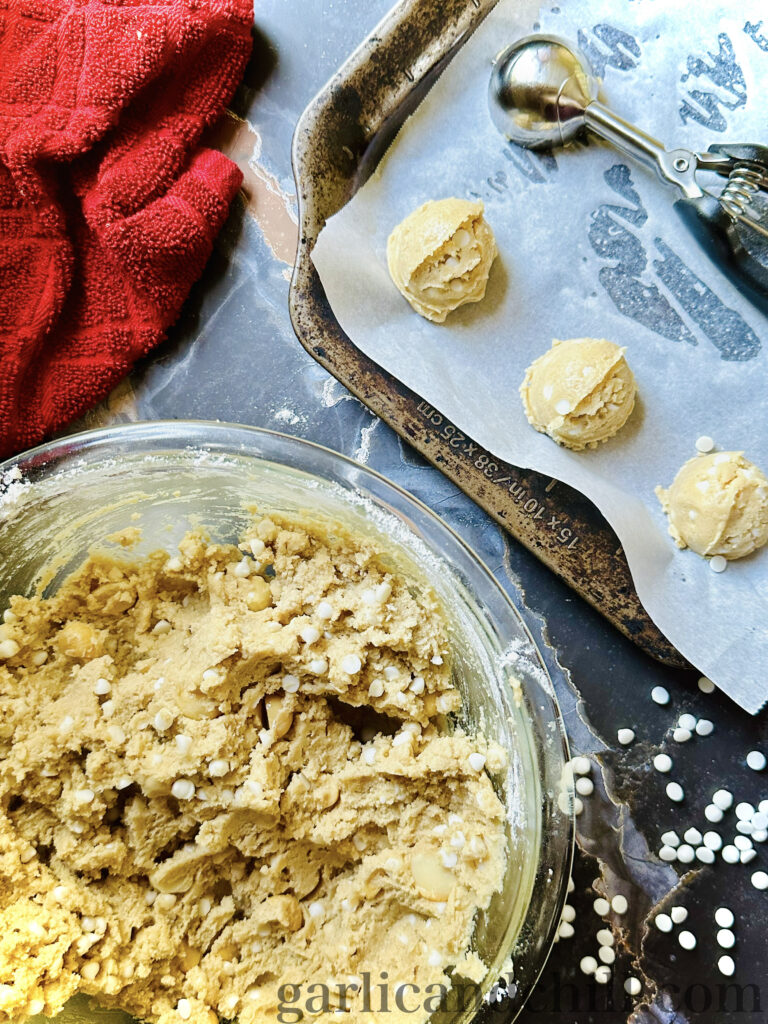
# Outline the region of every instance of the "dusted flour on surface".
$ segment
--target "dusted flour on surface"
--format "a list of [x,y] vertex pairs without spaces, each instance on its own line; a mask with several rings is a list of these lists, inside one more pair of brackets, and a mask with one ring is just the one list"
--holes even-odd
[[[203,533],[188,534],[173,558],[162,552],[132,563],[123,554],[95,554],[49,599],[12,597],[0,643],[0,1021],[56,1012],[76,991],[154,1022],[214,1022],[236,1016],[245,1024],[275,1016],[280,985],[343,981],[388,972],[390,984],[447,984],[446,969],[466,961],[475,914],[501,885],[505,859],[504,812],[484,768],[501,769],[505,754],[479,737],[442,733],[435,716],[458,709],[443,618],[434,595],[388,570],[380,552],[365,540],[263,518],[238,547],[210,543]],[[402,1014],[393,1007],[392,1020],[423,1021],[429,1012]],[[351,1021],[369,1019],[350,992]]]

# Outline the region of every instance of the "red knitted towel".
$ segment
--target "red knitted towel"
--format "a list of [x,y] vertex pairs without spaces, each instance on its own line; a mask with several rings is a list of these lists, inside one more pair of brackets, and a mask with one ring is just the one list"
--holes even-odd
[[243,176],[223,154],[199,147],[200,132],[220,116],[242,74],[251,50],[252,0],[11,0],[0,4],[0,458],[40,440],[103,398],[138,358],[162,339],[194,281],[199,277]]

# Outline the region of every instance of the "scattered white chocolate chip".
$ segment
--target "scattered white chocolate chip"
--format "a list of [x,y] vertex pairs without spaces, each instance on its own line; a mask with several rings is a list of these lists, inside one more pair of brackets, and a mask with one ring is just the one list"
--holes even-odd
[[672,931],[673,927],[673,923],[671,917],[665,913],[660,913],[655,917],[654,922],[657,928],[661,931],[667,933]]
[[681,785],[676,782],[670,782],[666,787],[666,793],[669,799],[675,802],[681,802],[684,798],[684,791]]
[[310,660],[307,667],[310,672],[315,675],[322,675],[326,673],[328,669],[328,661],[323,657],[317,657]]
[[662,773],[667,773],[672,769],[673,763],[670,756],[661,752],[653,758],[653,765],[656,770]]
[[711,830],[704,833],[703,842],[705,846],[714,851],[719,851],[722,847],[723,843],[722,838],[719,833],[713,830]]
[[761,751],[753,750],[747,754],[746,763],[748,767],[757,772],[763,771],[766,766],[766,756]]
[[725,557],[719,554],[711,557],[709,561],[709,566],[712,571],[719,574],[725,571],[728,567],[728,563]]
[[714,824],[721,822],[724,816],[723,812],[720,808],[713,804],[705,806],[704,815],[708,821]]
[[736,939],[734,933],[729,929],[723,928],[718,931],[716,937],[717,942],[720,947],[726,949],[731,949],[735,944]]
[[687,829],[683,837],[686,842],[695,846],[701,843],[703,838],[701,833],[696,827],[692,827]]
[[651,692],[651,699],[656,703],[662,706],[669,704],[670,700],[670,695],[667,689],[661,686],[655,686]]
[[681,947],[686,950],[692,950],[696,947],[697,941],[693,933],[687,930],[682,930],[678,936],[678,940]]
[[627,994],[631,996],[639,995],[642,991],[642,984],[638,978],[634,976],[629,976],[624,983],[624,989]]
[[192,1009],[190,1001],[182,997],[178,1002],[176,1007],[176,1011],[182,1020],[187,1020],[191,1017]]
[[602,897],[599,897],[593,901],[593,910],[601,917],[607,915],[610,909],[610,905],[608,901]]
[[575,775],[588,775],[590,772],[592,767],[589,758],[582,756],[576,756],[570,760],[570,765]]
[[617,736],[619,743],[625,746],[630,745],[635,739],[635,732],[630,728],[625,727],[618,730]]
[[680,844],[680,839],[676,832],[671,830],[662,834],[661,839],[663,844],[677,848]]
[[723,955],[718,960],[718,969],[723,976],[730,977],[735,973],[735,963],[733,959],[730,955]]
[[299,634],[304,643],[308,645],[314,644],[318,640],[320,639],[321,633],[319,629],[313,625],[308,625],[301,630]]
[[482,753],[475,751],[469,755],[468,761],[471,769],[476,772],[481,772],[485,766],[486,758]]
[[216,758],[210,761],[208,767],[208,773],[213,778],[222,777],[229,773],[230,767],[229,762],[223,759]]
[[706,694],[712,693],[715,689],[715,685],[712,680],[705,676],[701,676],[698,680],[697,684],[700,691]]
[[575,783],[575,788],[577,793],[582,796],[588,796],[592,794],[594,790],[594,785],[591,779],[584,777],[579,777]]
[[735,917],[732,911],[728,908],[724,907],[720,907],[715,911],[714,918],[717,925],[722,929],[730,929],[733,925],[735,921]]
[[384,692],[384,685],[380,678],[372,681],[368,690],[369,696],[376,698],[382,696]]
[[110,681],[102,677],[96,680],[93,687],[93,693],[98,696],[102,696],[110,693],[112,687]]
[[695,729],[696,734],[703,737],[711,734],[714,729],[714,725],[710,720],[704,719],[700,719],[697,723]]
[[317,919],[322,916],[324,912],[323,904],[319,901],[312,901],[309,905],[308,911],[311,918]]
[[715,443],[712,437],[707,435],[701,435],[695,442],[695,446],[698,452],[702,454],[706,454],[712,451],[715,445]]
[[598,967],[598,962],[593,956],[584,956],[580,962],[580,968],[583,973],[587,975],[594,975]]
[[299,690],[300,682],[299,677],[293,674],[287,674],[283,676],[282,684],[283,690],[287,693],[295,693]]
[[753,887],[761,891],[768,889],[768,874],[763,871],[756,871],[751,877],[751,883]]
[[611,908],[616,914],[621,915],[625,914],[627,912],[629,904],[627,898],[621,894],[616,894],[611,901]]
[[316,614],[318,618],[324,621],[328,621],[332,618],[334,613],[332,605],[327,601],[323,600],[318,605],[316,609]]
[[726,811],[733,805],[733,797],[731,793],[724,789],[720,789],[713,794],[712,803],[721,810]]
[[685,907],[679,906],[671,907],[670,916],[674,924],[683,924],[688,917],[688,911]]

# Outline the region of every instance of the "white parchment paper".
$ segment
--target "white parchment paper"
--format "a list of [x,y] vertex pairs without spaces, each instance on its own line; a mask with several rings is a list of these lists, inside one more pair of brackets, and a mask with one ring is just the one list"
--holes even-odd
[[[711,142],[766,141],[765,85],[768,80],[768,22],[760,24],[761,0],[749,0],[728,12],[720,1],[691,5],[689,0],[565,0],[563,6],[536,11],[529,1],[503,0],[454,59],[397,139],[370,182],[324,227],[313,256],[334,313],[354,343],[493,453],[519,467],[529,467],[578,488],[600,507],[623,543],[640,598],[654,621],[686,657],[743,707],[756,713],[768,695],[768,550],[729,565],[719,576],[696,554],[675,549],[653,489],[669,484],[701,435],[712,435],[719,449],[739,449],[768,472],[768,338],[765,318],[742,297],[686,230],[672,206],[679,193],[596,140],[548,155],[529,154],[501,139],[488,115],[487,92],[491,60],[508,42],[537,29],[579,41],[603,82],[603,96],[616,111],[671,145],[704,150]],[[386,240],[393,227],[423,200],[448,196],[481,197],[500,248],[485,302],[452,313],[445,325],[432,325],[415,314],[394,288],[386,267]],[[639,404],[622,434],[593,452],[569,453],[529,427],[517,391],[527,365],[550,346],[553,337],[604,336],[624,345],[639,385]]]

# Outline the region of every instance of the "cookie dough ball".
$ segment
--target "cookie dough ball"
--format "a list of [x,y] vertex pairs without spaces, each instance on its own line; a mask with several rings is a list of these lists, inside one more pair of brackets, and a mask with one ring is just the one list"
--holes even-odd
[[430,321],[443,323],[449,313],[463,304],[483,300],[491,266],[497,252],[494,235],[483,216],[484,203],[450,198],[437,201],[428,201],[403,220],[390,234],[387,247],[388,268],[394,283],[415,311]]
[[668,490],[657,486],[656,492],[669,519],[669,532],[680,548],[688,547],[703,557],[719,555],[731,560],[747,556],[768,542],[768,478],[740,452],[721,452],[693,457],[682,466]]
[[554,340],[551,349],[533,362],[527,370],[520,392],[528,421],[540,432],[546,433],[559,444],[574,450],[594,447],[613,436],[624,426],[634,407],[636,394],[636,381],[624,357],[625,349],[605,339],[579,338],[566,340]]

